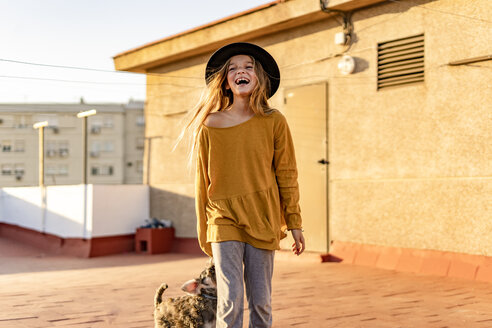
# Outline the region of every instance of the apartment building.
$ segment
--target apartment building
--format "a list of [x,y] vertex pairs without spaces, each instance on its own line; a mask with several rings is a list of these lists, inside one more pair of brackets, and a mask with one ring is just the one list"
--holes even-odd
[[52,185],[79,184],[82,180],[83,160],[82,135],[82,120],[76,117],[76,113],[96,108],[97,114],[88,118],[88,184],[142,184],[143,167],[144,129],[143,101],[131,101],[127,104],[87,104],[82,101],[77,104],[0,104],[0,187],[29,186],[38,184],[38,131],[32,127],[35,122],[48,121],[48,125],[45,129],[44,145],[45,149],[45,184]]

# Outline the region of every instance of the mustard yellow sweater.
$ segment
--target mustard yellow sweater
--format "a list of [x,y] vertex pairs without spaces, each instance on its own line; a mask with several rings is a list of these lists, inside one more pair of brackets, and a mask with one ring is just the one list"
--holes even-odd
[[198,238],[201,248],[207,255],[212,256],[211,243],[234,240],[244,242],[258,248],[272,250],[279,249],[279,241],[286,236],[285,229],[301,229],[302,223],[300,213],[296,163],[294,149],[290,131],[285,118],[278,110],[266,116],[256,115],[247,121],[235,126],[223,128],[208,127],[203,124],[198,137],[199,141],[196,168],[195,194]]

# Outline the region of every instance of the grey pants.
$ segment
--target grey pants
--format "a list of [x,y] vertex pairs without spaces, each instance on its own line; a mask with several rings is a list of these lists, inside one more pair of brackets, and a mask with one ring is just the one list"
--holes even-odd
[[[216,328],[243,328],[243,316],[244,282],[246,286],[246,294],[250,313],[249,328],[267,328],[272,326],[271,292],[271,282],[273,273],[274,251],[258,249],[246,243],[235,241],[228,241],[217,243],[212,243],[212,249],[216,270],[218,299]],[[243,279],[243,262],[244,264],[244,280]]]

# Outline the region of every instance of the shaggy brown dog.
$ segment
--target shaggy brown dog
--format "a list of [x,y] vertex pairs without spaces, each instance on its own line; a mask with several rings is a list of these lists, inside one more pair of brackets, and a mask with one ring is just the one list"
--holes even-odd
[[216,319],[217,297],[215,267],[211,261],[202,272],[198,278],[186,282],[181,289],[189,294],[187,295],[175,298],[162,299],[162,295],[169,286],[165,283],[160,286],[155,295],[155,309],[154,314],[155,328],[210,328],[215,327]]

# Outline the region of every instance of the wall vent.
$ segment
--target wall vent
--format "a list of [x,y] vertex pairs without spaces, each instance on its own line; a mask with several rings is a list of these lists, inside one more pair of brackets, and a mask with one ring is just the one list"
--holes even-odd
[[384,88],[422,82],[424,81],[424,34],[413,36],[391,41],[380,43],[378,45],[378,90]]

